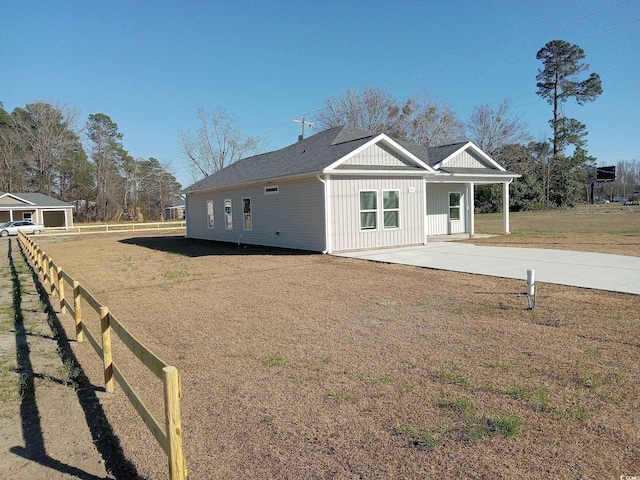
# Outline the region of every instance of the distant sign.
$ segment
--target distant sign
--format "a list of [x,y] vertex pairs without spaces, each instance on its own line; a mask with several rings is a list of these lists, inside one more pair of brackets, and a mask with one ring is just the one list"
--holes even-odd
[[616,166],[608,166],[606,167],[597,167],[597,171],[596,182],[612,182],[616,180]]

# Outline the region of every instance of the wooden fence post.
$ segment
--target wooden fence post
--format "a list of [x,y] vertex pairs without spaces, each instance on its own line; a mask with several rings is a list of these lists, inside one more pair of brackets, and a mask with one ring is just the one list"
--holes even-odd
[[82,344],[84,337],[82,327],[81,299],[80,288],[79,282],[74,280],[73,285],[74,307],[74,316],[76,327],[76,341]]
[[57,273],[54,268],[50,257],[47,256],[47,262],[50,288],[50,294],[53,294],[56,289],[57,285]]
[[66,313],[66,307],[64,303],[65,298],[64,287],[64,279],[62,275],[63,268],[57,266],[57,284],[58,294],[60,302],[60,313]]
[[104,369],[105,389],[108,393],[114,393],[114,385],[111,340],[111,331],[108,307],[101,307],[100,311],[102,338],[103,360]]
[[186,462],[183,455],[182,442],[182,435],[180,411],[181,388],[179,375],[177,369],[172,366],[163,367],[164,379],[165,411],[166,423],[166,430],[169,447],[168,458],[170,474],[170,480],[185,480],[187,476]]

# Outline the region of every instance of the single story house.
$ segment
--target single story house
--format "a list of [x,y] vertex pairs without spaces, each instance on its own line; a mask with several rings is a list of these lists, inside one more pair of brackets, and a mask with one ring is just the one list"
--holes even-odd
[[186,215],[185,212],[185,200],[179,200],[174,202],[169,206],[165,207],[164,218],[165,221],[169,221],[184,220]]
[[30,220],[36,223],[41,223],[48,227],[64,227],[69,228],[73,227],[73,205],[40,193],[10,193],[0,192],[0,223],[4,223],[8,221]]
[[317,251],[328,253],[350,250],[425,244],[429,235],[474,234],[474,185],[496,183],[504,185],[504,232],[509,233],[509,183],[519,175],[506,170],[471,142],[427,148],[349,126],[325,130],[282,149],[240,160],[186,188],[183,192],[186,196],[187,237]]

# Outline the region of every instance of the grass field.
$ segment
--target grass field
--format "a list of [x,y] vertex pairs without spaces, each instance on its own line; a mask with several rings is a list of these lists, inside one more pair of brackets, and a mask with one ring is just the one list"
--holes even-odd
[[640,256],[640,206],[623,206],[619,204],[607,205],[583,205],[572,210],[520,212],[510,214],[511,234],[507,236],[501,235],[503,222],[501,214],[490,214],[476,215],[476,232],[496,234],[500,236],[484,239],[476,239],[473,243],[490,245],[564,249],[635,256]]
[[[53,259],[89,290],[156,353],[179,369],[183,378],[183,428],[189,478],[617,478],[621,475],[637,475],[640,464],[640,297],[538,283],[538,305],[534,311],[527,310],[524,282],[296,252],[186,240],[181,236],[117,235],[38,240]],[[621,244],[638,254],[638,215],[599,214],[602,220],[556,212],[513,215],[512,235],[487,241],[571,249]],[[166,459],[121,393],[104,399],[105,409],[127,453],[144,477],[166,478]],[[160,386],[115,344],[114,356],[160,418]],[[101,365],[88,345],[75,345],[74,349],[94,384],[101,384]],[[494,228],[490,215],[477,220],[478,230]],[[67,315],[62,321],[73,339],[73,323]],[[97,332],[97,319],[86,321]],[[532,234],[519,233],[523,224]]]

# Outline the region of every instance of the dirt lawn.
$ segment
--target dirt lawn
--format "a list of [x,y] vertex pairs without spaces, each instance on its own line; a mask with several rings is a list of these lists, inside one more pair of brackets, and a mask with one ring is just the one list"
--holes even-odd
[[[36,239],[52,258],[103,303],[150,348],[181,371],[183,382],[182,421],[189,478],[611,478],[640,474],[640,297],[538,283],[538,306],[528,312],[523,282],[295,252],[187,240],[180,236],[121,235]],[[116,385],[116,394],[99,399],[128,459],[132,460],[143,478],[167,478],[166,458]],[[158,418],[162,418],[161,384],[115,344],[114,360],[121,364]],[[91,383],[102,385],[100,363],[88,343],[72,347]],[[61,321],[69,337],[74,339],[72,318],[62,314]],[[97,320],[84,313],[90,328],[97,332]]]

